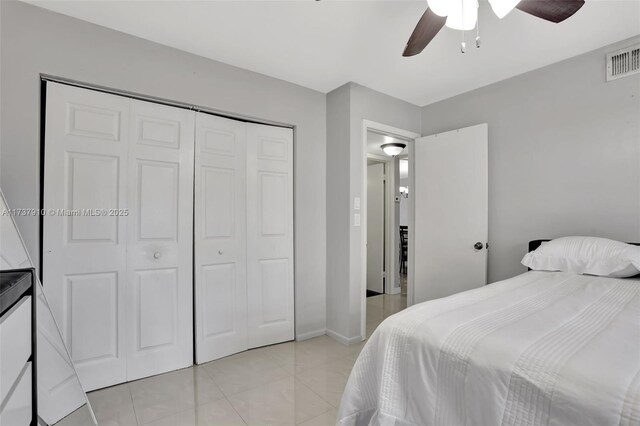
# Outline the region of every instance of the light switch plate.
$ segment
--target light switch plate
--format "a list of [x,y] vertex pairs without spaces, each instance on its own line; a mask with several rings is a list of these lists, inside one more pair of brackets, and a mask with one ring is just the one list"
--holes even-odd
[[360,214],[356,214],[358,213],[354,214],[354,226],[359,227],[360,225]]
[[354,197],[354,210],[360,210],[360,204],[361,206],[360,198],[361,197]]

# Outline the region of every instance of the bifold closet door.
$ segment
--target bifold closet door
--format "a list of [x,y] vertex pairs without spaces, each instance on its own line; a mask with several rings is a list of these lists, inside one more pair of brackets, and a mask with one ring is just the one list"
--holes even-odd
[[193,229],[193,173],[195,112],[188,110],[135,100],[131,100],[128,170],[128,205],[127,284],[125,296],[127,315],[127,381],[190,366],[193,362],[193,277],[192,273]]
[[252,124],[199,113],[196,122],[195,234],[196,330],[196,362],[202,363],[251,348],[292,340],[294,336],[293,223],[293,130],[284,128]]
[[55,209],[45,216],[43,226],[43,282],[44,290],[84,387],[86,391],[190,365],[192,358],[192,220],[194,112],[132,100],[128,98],[55,83],[47,83],[44,174],[44,209]]
[[246,123],[202,113],[196,113],[195,199],[195,234],[194,241],[195,253],[196,363],[202,363],[248,349],[247,330],[246,234]]
[[84,388],[88,390],[126,381],[126,336],[125,299],[127,284],[126,269],[127,217],[112,215],[101,216],[64,215],[63,209],[73,210],[127,208],[127,176],[129,99],[59,84],[47,83],[44,176],[44,209],[53,209],[43,218],[43,263],[42,280],[44,292]]
[[247,282],[248,304],[248,332],[249,348],[257,347],[294,339],[294,269],[293,246],[293,129],[247,123]]

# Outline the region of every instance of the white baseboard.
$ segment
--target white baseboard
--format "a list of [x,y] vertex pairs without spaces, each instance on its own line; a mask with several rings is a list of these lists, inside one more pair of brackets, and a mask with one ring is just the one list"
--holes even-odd
[[362,341],[363,340],[361,336],[357,336],[355,337],[349,338],[327,328],[326,333],[329,337],[330,337],[336,340],[345,345],[350,345],[358,343]]
[[391,288],[387,294],[393,295],[398,294],[401,292],[401,288],[399,287],[393,287],[395,288]]
[[302,341],[321,336],[326,334],[326,329],[322,328],[324,329],[320,329],[313,331],[304,333],[296,335],[296,341]]

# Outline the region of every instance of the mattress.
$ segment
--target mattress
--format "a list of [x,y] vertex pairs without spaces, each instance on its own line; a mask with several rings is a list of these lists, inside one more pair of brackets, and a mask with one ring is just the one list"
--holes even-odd
[[385,320],[370,337],[355,364],[344,392],[338,416],[339,425],[483,425],[567,425],[640,425],[640,280],[606,278],[555,272],[531,271],[513,278],[452,296],[415,305]]

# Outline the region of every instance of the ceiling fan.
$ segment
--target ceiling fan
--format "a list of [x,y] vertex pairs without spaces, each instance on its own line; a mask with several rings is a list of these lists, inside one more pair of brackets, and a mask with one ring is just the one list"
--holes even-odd
[[[476,28],[478,13],[478,0],[427,0],[428,8],[420,19],[409,39],[403,53],[405,57],[418,55],[445,25],[450,28],[465,31]],[[558,23],[564,21],[578,11],[584,4],[585,0],[488,0],[497,17],[502,18],[515,8],[534,16],[551,22]],[[464,54],[465,45],[464,40],[461,47]],[[475,41],[479,48],[479,36]]]

